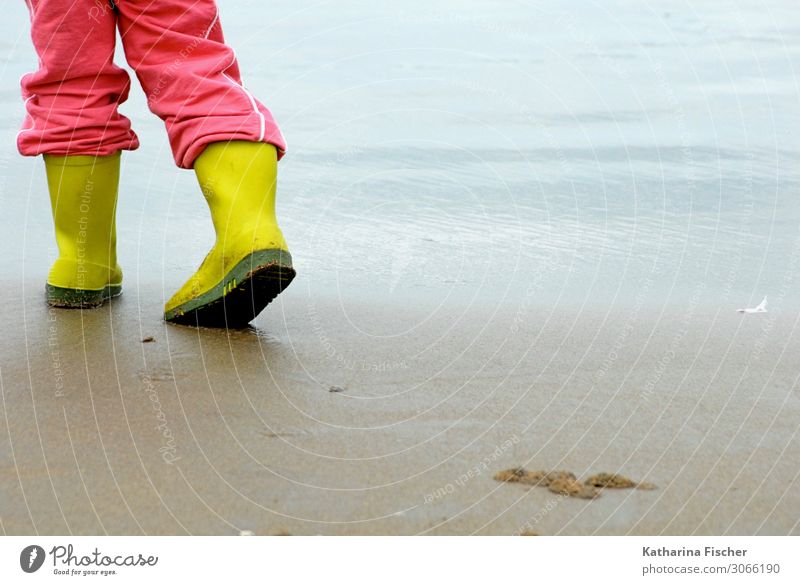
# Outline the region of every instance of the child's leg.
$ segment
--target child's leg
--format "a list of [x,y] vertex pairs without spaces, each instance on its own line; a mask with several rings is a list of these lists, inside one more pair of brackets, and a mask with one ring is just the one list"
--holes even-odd
[[128,119],[118,113],[117,108],[127,97],[131,81],[126,72],[113,64],[116,28],[116,14],[110,9],[104,10],[104,1],[84,0],[27,0],[31,15],[31,35],[39,60],[39,70],[23,77],[21,83],[27,114],[25,122],[17,137],[18,148],[22,155],[32,156],[44,153],[56,155],[110,155],[120,150],[138,148],[138,142]]
[[208,143],[234,140],[271,143],[277,148],[279,158],[285,149],[285,144],[271,113],[242,84],[234,51],[225,44],[215,0],[172,0],[168,2],[148,0],[124,0],[118,2],[119,26],[127,60],[136,73],[146,94],[150,109],[165,122],[176,164],[183,168],[192,168],[194,161]]
[[243,326],[255,317],[294,277],[291,258],[275,217],[277,161],[286,147],[270,112],[242,87],[234,52],[224,43],[216,6],[213,0],[175,0],[167,3],[148,0],[122,0],[119,4],[120,28],[128,62],[135,70],[146,93],[151,110],[165,121],[176,163],[183,168],[194,168],[209,205],[216,234],[216,243],[196,272],[165,305],[165,318],[172,322],[210,326]]
[[122,272],[117,264],[115,218],[121,149],[135,149],[139,145],[127,119],[116,110],[127,97],[130,81],[125,71],[113,64],[117,17],[110,6],[99,0],[28,0],[31,17],[31,34],[39,60],[39,70],[24,77],[21,82],[28,116],[16,140],[23,155],[44,155],[59,257],[51,267],[47,280],[47,300],[50,305],[62,307],[96,307],[121,291]]

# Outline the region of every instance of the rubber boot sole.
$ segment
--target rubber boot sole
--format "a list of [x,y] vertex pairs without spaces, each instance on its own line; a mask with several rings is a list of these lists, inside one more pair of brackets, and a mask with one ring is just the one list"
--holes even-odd
[[65,288],[49,284],[46,284],[46,296],[47,304],[52,307],[76,309],[86,309],[99,307],[112,298],[120,295],[122,291],[122,285],[109,285],[102,289],[98,290],[88,290]]
[[222,280],[210,290],[187,302],[166,312],[163,318],[168,322],[184,325],[223,328],[241,328],[246,326],[279,294],[290,284],[296,274],[292,266],[291,255],[285,250],[272,249],[253,252],[240,261]]

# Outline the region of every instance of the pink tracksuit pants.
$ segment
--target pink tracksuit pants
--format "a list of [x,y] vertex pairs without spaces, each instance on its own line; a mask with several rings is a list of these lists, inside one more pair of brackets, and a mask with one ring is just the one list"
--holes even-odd
[[31,14],[33,42],[39,59],[38,71],[23,76],[21,82],[27,115],[16,143],[21,154],[31,156],[46,153],[57,155],[108,155],[124,149],[135,150],[139,144],[129,120],[118,112],[118,106],[126,100],[130,86],[129,75],[113,62],[116,34],[119,29],[127,61],[134,70],[146,94],[150,109],[164,121],[176,164],[189,169],[207,144],[218,141],[241,140],[274,144],[282,156],[286,145],[270,112],[243,87],[235,54],[224,42],[215,0],[116,0],[115,5],[108,0],[26,0]]

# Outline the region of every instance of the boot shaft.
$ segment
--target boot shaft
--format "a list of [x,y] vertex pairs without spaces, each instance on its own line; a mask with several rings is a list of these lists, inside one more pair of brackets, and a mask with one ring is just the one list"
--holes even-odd
[[211,143],[195,161],[194,168],[201,188],[210,210],[218,244],[223,244],[225,239],[241,235],[266,236],[270,233],[278,234],[275,206],[277,171],[277,151],[272,144],[238,141]]
[[116,265],[116,232],[115,219],[120,167],[120,153],[102,157],[86,156],[44,156],[53,218],[60,259],[79,260],[112,267]]

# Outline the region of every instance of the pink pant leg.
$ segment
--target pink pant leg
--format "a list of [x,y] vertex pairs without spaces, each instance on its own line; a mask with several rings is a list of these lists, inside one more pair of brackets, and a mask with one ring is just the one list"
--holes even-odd
[[117,108],[127,97],[131,81],[126,72],[113,64],[116,27],[116,14],[101,0],[26,0],[31,14],[31,34],[39,61],[38,71],[23,76],[21,83],[27,114],[25,122],[17,137],[17,145],[21,154],[30,156],[46,153],[60,155],[108,155],[123,149],[131,150],[138,147],[138,140],[131,128],[130,121],[118,113]]
[[217,7],[214,0],[119,0],[118,5],[121,37],[128,62],[135,71],[146,94],[150,109],[165,122],[175,161],[181,168],[192,168],[195,159],[210,142],[241,140],[273,143],[281,156],[285,150],[285,143],[271,114],[242,84],[234,51],[224,43]]

